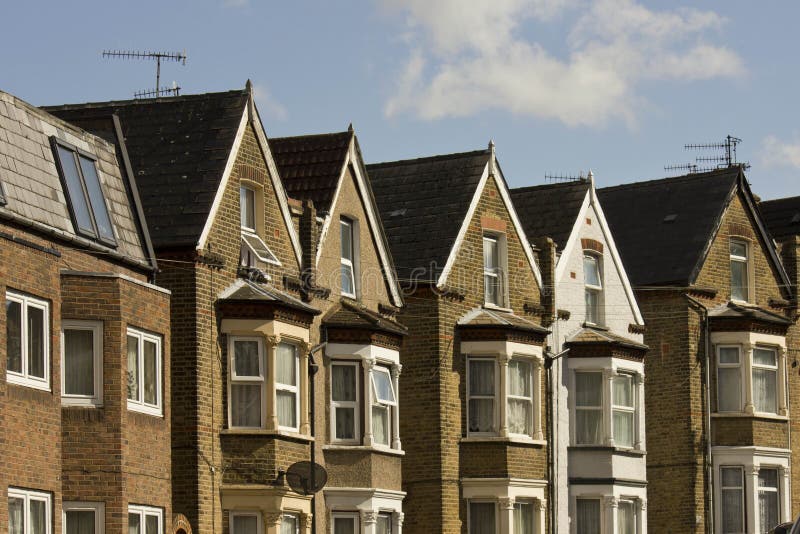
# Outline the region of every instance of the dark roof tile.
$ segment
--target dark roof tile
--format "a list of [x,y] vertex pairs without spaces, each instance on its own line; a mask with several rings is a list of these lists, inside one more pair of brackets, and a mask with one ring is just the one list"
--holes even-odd
[[760,202],[759,208],[766,226],[773,237],[779,239],[800,234],[800,196]]
[[584,199],[590,187],[589,179],[576,181],[512,189],[511,197],[529,241],[541,237],[551,237],[557,245],[557,250],[562,251],[570,237]]

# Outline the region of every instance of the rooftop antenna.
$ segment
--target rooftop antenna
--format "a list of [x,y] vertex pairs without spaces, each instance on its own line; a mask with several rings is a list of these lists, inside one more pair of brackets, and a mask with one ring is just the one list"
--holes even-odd
[[690,174],[697,173],[699,168],[697,164],[687,163],[688,164],[668,165],[664,166],[664,171],[685,171]]
[[749,169],[751,165],[747,162],[738,162],[737,157],[737,145],[743,141],[739,138],[731,135],[727,135],[724,141],[720,143],[688,144],[683,147],[687,150],[718,150],[722,152],[718,155],[714,156],[703,156],[695,158],[696,162],[716,163],[716,168],[729,168],[738,166],[744,169]]
[[173,81],[172,87],[163,87],[158,90],[144,90],[134,93],[134,98],[139,99],[143,99],[155,97],[156,99],[160,95],[179,96],[181,88],[177,83],[178,82]]
[[562,183],[575,182],[587,180],[582,171],[578,176],[573,175],[557,174],[545,174],[544,177],[546,182],[553,183]]
[[161,60],[181,62],[185,67],[187,57],[185,52],[152,52],[132,51],[104,50],[101,56],[109,58],[135,59],[156,60],[157,65],[156,74],[156,81],[155,90],[141,91],[134,94],[137,98],[153,96],[157,98],[163,94],[166,95],[171,93],[177,95],[180,89],[177,84],[173,83],[173,88],[162,88],[160,84],[160,80]]

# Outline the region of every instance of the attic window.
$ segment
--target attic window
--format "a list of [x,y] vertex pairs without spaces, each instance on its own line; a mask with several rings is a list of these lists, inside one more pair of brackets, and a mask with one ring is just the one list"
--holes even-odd
[[264,262],[276,265],[281,265],[279,261],[264,242],[256,235],[242,231],[242,264],[250,266],[253,266],[252,258],[245,257],[249,254]]
[[78,234],[97,240],[110,246],[116,245],[113,228],[107,208],[96,165],[96,157],[51,136],[51,142],[59,174],[67,197],[68,205],[75,229]]
[[665,216],[663,220],[664,223],[669,223],[674,222],[677,218],[677,214],[669,214]]

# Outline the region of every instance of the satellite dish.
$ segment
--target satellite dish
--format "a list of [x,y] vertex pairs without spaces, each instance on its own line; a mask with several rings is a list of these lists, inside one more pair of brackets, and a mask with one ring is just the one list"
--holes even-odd
[[301,495],[311,495],[318,492],[325,486],[328,476],[327,471],[318,463],[306,461],[293,463],[286,471],[286,480],[291,489]]

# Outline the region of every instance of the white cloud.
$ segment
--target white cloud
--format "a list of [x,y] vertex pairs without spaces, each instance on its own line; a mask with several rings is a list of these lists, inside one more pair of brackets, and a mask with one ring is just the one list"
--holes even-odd
[[264,117],[280,121],[285,121],[288,117],[288,110],[277,100],[274,97],[266,86],[259,84],[254,84],[253,89],[254,99],[259,110],[264,116]]
[[[499,110],[557,120],[571,126],[601,126],[612,120],[622,120],[633,126],[645,100],[637,91],[638,85],[645,80],[691,81],[744,75],[743,62],[733,50],[706,42],[707,37],[721,29],[726,21],[714,12],[684,8],[667,11],[653,11],[631,0],[593,0],[587,5],[575,0],[504,0],[466,5],[460,0],[381,0],[385,6],[407,13],[408,43],[414,43],[393,95],[386,101],[385,112],[388,117],[408,112],[424,119],[465,116],[486,110]],[[555,18],[567,23],[566,39],[567,53],[560,57],[521,34],[526,21],[552,24]]]
[[776,136],[770,135],[763,139],[760,154],[760,158],[763,165],[768,168],[781,167],[787,167],[800,168],[800,139],[796,136],[792,142],[786,142],[779,140]]

